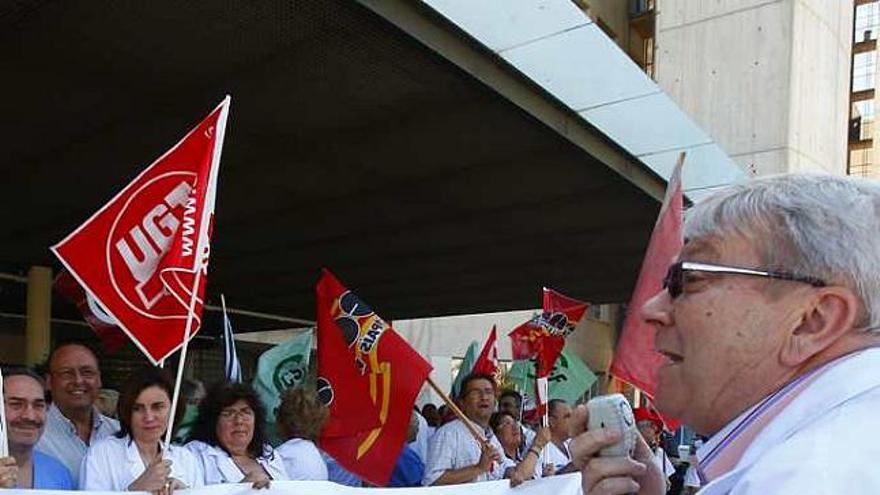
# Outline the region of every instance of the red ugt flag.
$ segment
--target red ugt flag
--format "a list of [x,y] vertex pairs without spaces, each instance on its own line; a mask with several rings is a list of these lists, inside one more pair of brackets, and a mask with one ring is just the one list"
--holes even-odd
[[[684,158],[683,155],[679,160],[669,180],[665,197],[648,246],[634,291],[629,304],[629,309],[610,368],[612,374],[644,391],[652,399],[655,395],[657,384],[657,371],[664,361],[663,357],[654,350],[655,329],[640,318],[640,309],[649,299],[662,290],[662,280],[671,262],[683,248],[683,197],[680,176]],[[668,427],[674,421],[665,418]]]
[[366,304],[325,269],[317,287],[318,313],[318,385],[325,398],[329,396],[330,417],[321,434],[320,446],[345,468],[372,483],[381,486],[387,485],[403,445],[416,398],[432,367]]
[[128,340],[116,321],[99,305],[95,299],[82,288],[67,270],[62,270],[53,283],[53,287],[57,292],[76,305],[85,320],[98,336],[107,350],[112,353],[122,348]]
[[496,326],[494,325],[471,371],[472,374],[485,374],[495,377],[496,382],[498,382],[498,361],[497,338]]
[[218,170],[230,100],[228,95],[219,106],[170,150],[154,162],[86,222],[51,249],[87,293],[91,294],[154,364],[167,357],[183,344],[188,317],[192,313],[191,336],[199,329],[204,294]]
[[589,306],[588,303],[571,298],[546,287],[543,290],[543,312],[513,330],[510,334],[514,359],[537,359],[536,370],[538,378],[549,376],[558,357],[561,353],[565,343],[565,338],[575,329]]

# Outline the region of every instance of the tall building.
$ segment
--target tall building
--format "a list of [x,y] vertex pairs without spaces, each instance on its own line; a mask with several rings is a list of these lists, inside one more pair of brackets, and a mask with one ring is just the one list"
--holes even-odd
[[[852,0],[746,0],[709,2],[700,0],[573,0],[598,23],[609,27],[612,39],[652,76],[668,95],[722,146],[734,161],[751,174],[759,175],[789,171],[811,171],[846,174],[850,95],[850,68],[854,12]],[[876,27],[876,1],[855,1],[864,12],[855,22]],[[859,76],[873,87],[875,50],[871,56],[858,54],[856,62],[863,65]],[[873,99],[858,109],[873,116]],[[873,45],[877,34],[875,27],[866,29]]]
[[875,102],[876,98],[877,36],[880,29],[880,3],[876,0],[859,0],[854,3],[854,17],[852,44],[852,79],[850,97],[850,114],[848,142],[848,161],[847,174],[876,178],[880,177],[880,167],[875,166],[876,147]]

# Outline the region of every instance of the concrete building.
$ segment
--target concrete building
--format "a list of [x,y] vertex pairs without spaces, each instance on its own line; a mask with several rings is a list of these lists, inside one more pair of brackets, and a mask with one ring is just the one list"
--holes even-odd
[[880,29],[880,3],[876,0],[859,0],[854,3],[854,19],[852,43],[852,79],[850,99],[850,119],[848,141],[848,174],[876,178],[880,177],[880,168],[876,164],[877,128],[875,121],[875,112],[877,77],[877,36]]
[[[847,171],[847,131],[849,116],[851,34],[853,30],[853,2],[849,0],[738,0],[709,2],[702,0],[575,0],[586,12],[614,30],[614,39],[637,63],[648,68],[660,87],[723,148],[734,161],[752,176],[790,171],[812,171],[843,174]],[[649,38],[652,25],[655,29],[654,57],[646,64],[644,52],[633,39]],[[871,64],[871,83],[873,88],[873,68]]]

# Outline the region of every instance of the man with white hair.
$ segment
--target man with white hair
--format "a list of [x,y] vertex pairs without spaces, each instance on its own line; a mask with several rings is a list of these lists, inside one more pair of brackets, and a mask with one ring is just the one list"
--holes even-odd
[[[880,454],[880,435],[875,425],[880,398],[880,183],[862,179],[792,174],[758,179],[724,190],[695,205],[686,215],[684,248],[670,266],[661,291],[642,307],[640,316],[656,328],[655,348],[668,359],[658,372],[657,408],[663,413],[675,417],[711,438],[698,451],[700,477],[706,482],[700,495],[807,494],[880,494],[880,471],[875,466]],[[639,442],[634,460],[595,457],[597,450],[618,440],[611,433],[595,430],[578,436],[572,443],[573,456],[583,468],[584,492],[591,494],[663,494],[665,484],[644,442]]]

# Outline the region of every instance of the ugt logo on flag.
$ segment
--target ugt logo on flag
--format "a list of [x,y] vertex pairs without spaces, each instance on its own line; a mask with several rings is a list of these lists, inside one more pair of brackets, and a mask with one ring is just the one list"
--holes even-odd
[[217,174],[229,102],[228,97],[181,141],[142,172],[114,198],[80,227],[52,249],[85,290],[94,296],[127,334],[155,364],[172,353],[183,343],[184,329],[193,303],[191,336],[199,327],[208,262],[210,233],[213,216]]

